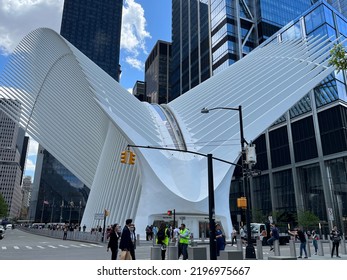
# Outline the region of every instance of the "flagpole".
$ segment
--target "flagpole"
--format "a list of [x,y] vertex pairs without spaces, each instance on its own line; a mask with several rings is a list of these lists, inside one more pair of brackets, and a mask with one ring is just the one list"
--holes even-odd
[[41,218],[40,223],[44,222],[43,221],[43,215],[44,207],[44,203],[45,199],[43,199],[42,208],[41,214]]

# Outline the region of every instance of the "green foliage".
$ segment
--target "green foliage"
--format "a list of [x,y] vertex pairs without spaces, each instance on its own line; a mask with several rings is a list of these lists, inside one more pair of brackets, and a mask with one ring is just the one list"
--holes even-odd
[[303,227],[305,229],[307,229],[311,227],[315,227],[319,224],[320,220],[315,214],[310,211],[303,211],[298,213],[298,221],[299,225]]
[[8,207],[1,193],[0,194],[0,218],[8,216],[7,215]]
[[262,210],[258,209],[253,209],[252,212],[252,222],[256,222],[260,223],[268,221],[267,220],[267,216],[263,214]]
[[340,43],[339,44],[335,44],[333,48],[330,51],[331,57],[329,60],[329,65],[333,65],[336,69],[338,72],[342,70],[347,70],[347,59],[346,50],[344,46]]

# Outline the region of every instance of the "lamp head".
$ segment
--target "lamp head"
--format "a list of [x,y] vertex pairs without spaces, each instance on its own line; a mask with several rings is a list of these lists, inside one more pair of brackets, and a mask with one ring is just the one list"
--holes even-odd
[[201,109],[201,113],[209,113],[209,109],[205,107]]

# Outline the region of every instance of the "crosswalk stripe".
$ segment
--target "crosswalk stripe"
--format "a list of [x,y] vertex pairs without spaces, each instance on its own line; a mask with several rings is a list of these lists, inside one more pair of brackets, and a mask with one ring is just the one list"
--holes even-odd
[[7,250],[7,247],[2,247],[2,250]]
[[84,247],[88,247],[88,248],[92,246],[84,244],[79,244],[79,245]]
[[16,250],[21,249],[17,246],[14,246],[14,250],[15,248]]
[[89,244],[92,246],[102,248],[100,247],[104,247],[102,245],[94,244]]
[[33,248],[29,246],[24,246],[28,249],[33,249]]
[[53,248],[58,248],[52,245],[48,245],[48,247]]
[[36,246],[41,249],[45,249],[45,247],[41,246]]
[[80,248],[80,246],[72,244],[70,245],[71,247]]
[[68,246],[62,245],[58,245],[61,247],[66,248],[70,248]]

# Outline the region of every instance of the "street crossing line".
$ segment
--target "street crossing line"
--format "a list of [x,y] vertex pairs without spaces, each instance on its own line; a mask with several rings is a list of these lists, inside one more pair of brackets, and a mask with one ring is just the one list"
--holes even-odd
[[64,248],[69,248],[69,246],[63,245],[57,245]]
[[17,250],[19,249],[21,249],[17,246],[12,247]]
[[24,246],[28,249],[33,249],[33,248],[29,246]]
[[4,247],[3,245],[2,250],[7,250],[7,247]]
[[89,244],[92,246],[101,248],[104,247],[104,246],[96,244]]
[[56,249],[54,248],[58,248],[52,245],[48,245],[48,247]]
[[45,249],[45,247],[41,246],[36,246],[41,249]]
[[93,247],[92,246],[84,244],[78,244],[81,246],[91,248],[89,247]]
[[77,245],[72,244],[69,246],[77,248],[81,248],[81,247]]

